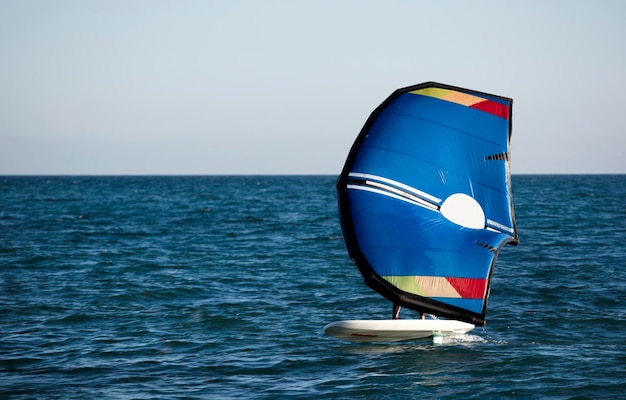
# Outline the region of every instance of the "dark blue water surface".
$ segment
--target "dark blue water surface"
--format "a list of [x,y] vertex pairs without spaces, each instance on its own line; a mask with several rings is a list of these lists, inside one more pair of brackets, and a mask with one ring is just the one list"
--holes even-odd
[[[623,398],[626,388],[626,175],[609,176],[513,176],[513,187],[521,245],[504,247],[495,268],[486,326],[438,346],[426,341],[398,344],[353,344],[324,336],[322,326],[335,320],[390,318],[391,304],[365,286],[345,251],[337,218],[334,176],[242,177],[0,177],[0,398],[37,398],[314,398],[571,399]],[[402,317],[415,317],[407,309]]]

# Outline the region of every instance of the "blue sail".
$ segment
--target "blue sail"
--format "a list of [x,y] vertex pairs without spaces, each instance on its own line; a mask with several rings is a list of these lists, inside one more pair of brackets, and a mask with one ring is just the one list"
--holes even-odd
[[492,271],[498,252],[506,243],[517,244],[518,240],[513,208],[509,163],[512,107],[512,99],[432,82],[429,82],[397,90],[372,113],[353,145],[337,183],[339,210],[342,229],[348,252],[370,287],[395,304],[416,310],[484,326]]

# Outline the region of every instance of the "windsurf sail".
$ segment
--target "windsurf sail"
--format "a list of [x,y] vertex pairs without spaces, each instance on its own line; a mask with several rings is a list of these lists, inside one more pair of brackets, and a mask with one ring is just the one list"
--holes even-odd
[[433,82],[428,82],[396,90],[372,113],[353,144],[337,183],[339,211],[342,229],[348,253],[370,287],[395,304],[418,311],[468,322],[484,326],[492,272],[498,253],[505,244],[518,244],[514,214],[509,163],[513,99]]

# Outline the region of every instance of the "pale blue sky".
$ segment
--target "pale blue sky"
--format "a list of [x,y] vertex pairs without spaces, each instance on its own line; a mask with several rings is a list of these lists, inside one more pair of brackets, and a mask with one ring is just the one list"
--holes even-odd
[[623,107],[626,91],[626,1],[478,1],[265,1],[176,1],[0,0],[0,174],[339,174],[351,144],[372,110],[397,88],[432,80],[514,98],[512,173],[626,173],[626,132]]

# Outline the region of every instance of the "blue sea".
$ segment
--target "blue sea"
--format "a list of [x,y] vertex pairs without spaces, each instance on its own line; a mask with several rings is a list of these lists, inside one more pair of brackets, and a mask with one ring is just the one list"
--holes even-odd
[[[393,344],[363,344],[344,342],[324,335],[322,326],[340,319],[388,319],[392,305],[367,287],[345,251],[337,214],[334,176],[0,177],[0,398],[7,399],[477,399],[617,399],[626,397],[626,175],[539,176],[515,175],[512,180],[520,245],[503,248],[495,267],[486,325],[436,346],[428,340]],[[412,310],[403,310],[402,318],[416,317]]]

